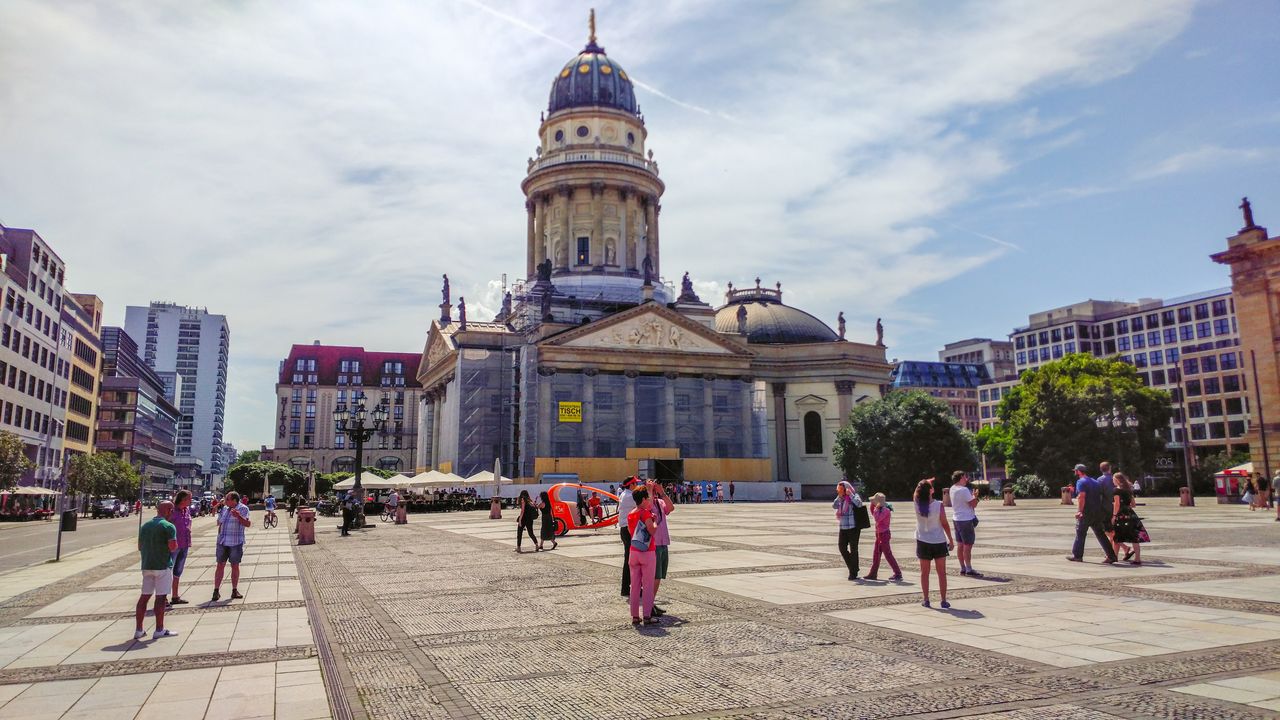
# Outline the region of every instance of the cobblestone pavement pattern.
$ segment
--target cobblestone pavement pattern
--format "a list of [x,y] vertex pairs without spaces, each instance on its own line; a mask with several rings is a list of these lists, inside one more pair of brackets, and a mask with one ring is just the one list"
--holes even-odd
[[[1065,562],[1073,532],[1073,509],[1051,501],[1020,501],[1016,508],[982,505],[976,563],[984,578],[960,577],[954,559],[949,564],[951,610],[930,609],[920,605],[910,506],[900,502],[893,524],[895,554],[903,563],[905,579],[850,582],[837,553],[830,507],[819,503],[683,505],[672,516],[671,574],[659,593],[667,614],[660,626],[634,628],[618,586],[622,550],[615,530],[571,534],[552,552],[515,554],[514,519],[490,520],[483,514],[413,515],[408,526],[381,526],[345,539],[324,522],[316,545],[298,548],[305,584],[312,589],[346,702],[356,718],[815,718],[968,717],[998,719],[1275,718],[1280,694],[1280,604],[1274,591],[1280,578],[1280,526],[1266,514],[1206,503],[1191,509],[1157,498],[1140,509],[1153,539],[1140,566],[1103,566],[1097,546],[1088,548],[1083,565]],[[862,534],[862,572],[870,568],[871,536]]]
[[287,528],[263,529],[256,522],[262,514],[254,512],[255,525],[249,529],[239,585],[245,599],[230,601],[229,569],[222,586],[223,600],[211,603],[215,528],[212,518],[196,519],[193,530],[194,543],[180,590],[189,603],[166,612],[166,627],[178,631],[177,637],[150,639],[155,622],[148,612],[145,640],[133,640],[134,610],[141,581],[136,543],[132,538],[74,553],[59,563],[29,566],[0,576],[0,719],[42,720],[88,718],[95,720],[173,719],[240,720],[250,718],[313,720],[333,717]]
[[[73,554],[62,564],[30,567],[0,577],[0,718],[355,718],[893,718],[1259,718],[1280,716],[1280,544],[1273,516],[1210,504],[1186,510],[1167,500],[1152,500],[1141,512],[1156,542],[1145,548],[1143,566],[1104,566],[1095,547],[1080,565],[1063,560],[1072,535],[1071,509],[1050,501],[1022,502],[1015,508],[982,506],[976,562],[984,578],[963,578],[950,562],[951,610],[920,607],[910,507],[901,503],[894,521],[894,551],[903,562],[906,579],[850,582],[835,548],[831,510],[819,503],[680,506],[672,517],[672,572],[659,596],[668,613],[661,625],[635,629],[617,585],[622,552],[615,530],[569,535],[555,552],[515,554],[513,518],[491,521],[483,514],[413,515],[408,526],[384,525],[341,539],[330,521],[322,521],[316,546],[291,547],[288,531],[251,529],[241,584],[245,600],[210,604],[212,521],[197,521],[196,547],[183,584],[193,602],[167,617],[179,638],[133,642],[131,613],[138,559],[130,541]],[[870,535],[863,533],[862,570],[869,570]]]

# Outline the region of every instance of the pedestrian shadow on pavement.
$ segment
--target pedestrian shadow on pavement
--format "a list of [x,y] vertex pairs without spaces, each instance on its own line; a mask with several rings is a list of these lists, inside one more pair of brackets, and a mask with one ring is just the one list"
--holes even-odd
[[140,641],[130,638],[131,639],[124,640],[118,643],[100,648],[100,651],[105,652],[125,652],[139,645]]
[[937,611],[941,613],[947,614],[960,619],[968,619],[973,620],[985,618],[985,616],[978,610],[957,609],[959,608],[938,608]]

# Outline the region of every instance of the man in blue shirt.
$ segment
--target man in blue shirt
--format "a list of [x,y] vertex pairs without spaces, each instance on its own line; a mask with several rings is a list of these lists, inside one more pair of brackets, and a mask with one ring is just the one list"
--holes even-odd
[[1067,559],[1074,562],[1082,562],[1086,532],[1091,529],[1102,547],[1107,557],[1104,564],[1112,564],[1116,562],[1116,556],[1112,544],[1107,538],[1105,524],[1110,512],[1110,508],[1104,508],[1102,491],[1099,482],[1088,475],[1084,464],[1078,464],[1073,468],[1077,479],[1076,487],[1077,509],[1076,517],[1077,521],[1076,535],[1071,554]]

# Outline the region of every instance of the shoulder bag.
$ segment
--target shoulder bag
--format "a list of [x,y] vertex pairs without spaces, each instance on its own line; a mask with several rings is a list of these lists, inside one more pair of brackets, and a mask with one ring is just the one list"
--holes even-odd
[[865,504],[861,505],[855,505],[853,510],[854,526],[857,529],[865,529],[871,527],[871,523],[868,510]]
[[650,532],[643,522],[639,522],[635,533],[632,537],[630,544],[632,549],[642,552],[648,552],[650,548],[652,537]]

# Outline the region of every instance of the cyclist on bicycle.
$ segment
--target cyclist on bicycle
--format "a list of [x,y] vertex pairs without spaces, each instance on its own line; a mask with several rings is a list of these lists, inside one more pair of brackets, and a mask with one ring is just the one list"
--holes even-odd
[[276,507],[276,498],[272,495],[267,495],[265,500],[266,514],[269,519],[274,522],[276,519],[276,515],[275,511]]

